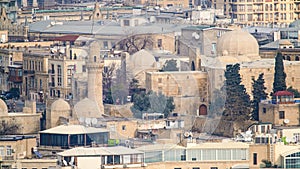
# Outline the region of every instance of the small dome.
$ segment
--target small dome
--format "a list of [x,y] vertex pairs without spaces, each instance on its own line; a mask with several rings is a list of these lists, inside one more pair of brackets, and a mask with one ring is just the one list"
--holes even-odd
[[100,111],[99,107],[97,107],[97,103],[92,100],[88,98],[86,98],[82,100],[75,104],[74,109],[74,111],[76,115],[79,119],[81,117],[96,118],[101,117],[101,114],[105,113]]
[[8,109],[6,104],[1,98],[0,101],[0,116],[7,116],[8,114]]
[[143,70],[150,69],[154,67],[154,63],[156,62],[155,57],[149,52],[145,50],[141,50],[135,53],[136,54],[131,55],[129,61],[132,68],[134,74],[135,74]]
[[[260,59],[259,54],[259,48],[257,40],[249,33],[240,29],[236,30],[235,30],[228,32],[221,36],[217,43],[217,55],[220,56],[230,56],[237,57],[239,58],[237,58],[240,62],[247,61],[251,61]],[[247,56],[245,57],[239,57],[237,56]],[[245,60],[239,60],[241,59],[247,59]]]
[[60,98],[61,99],[59,99],[52,103],[51,107],[51,111],[70,111],[71,109],[69,103],[64,100]]

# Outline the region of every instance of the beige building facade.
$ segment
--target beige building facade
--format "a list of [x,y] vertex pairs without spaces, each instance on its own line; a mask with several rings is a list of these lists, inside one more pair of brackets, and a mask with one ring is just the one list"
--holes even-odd
[[290,23],[295,20],[299,19],[299,2],[296,0],[278,1],[280,0],[252,0],[254,1],[245,0],[227,1],[227,2],[216,0],[218,1],[213,1],[213,6],[217,9],[224,9],[225,14],[230,17],[233,17],[234,22],[243,25],[267,26],[272,26],[272,25],[276,26],[285,27]]
[[174,98],[175,107],[174,111],[182,114],[195,115],[207,115],[207,110],[209,98],[209,94],[208,91],[209,89],[207,73],[198,71],[183,71],[179,72],[146,72],[146,87],[147,91],[153,91],[158,93],[160,92],[166,96]]

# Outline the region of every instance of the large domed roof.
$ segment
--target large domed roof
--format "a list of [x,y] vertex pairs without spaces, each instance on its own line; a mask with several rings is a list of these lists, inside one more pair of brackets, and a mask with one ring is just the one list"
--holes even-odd
[[88,98],[86,98],[82,100],[75,104],[74,108],[74,112],[78,118],[82,117],[89,118],[96,118],[101,117],[101,115],[105,112],[100,112],[100,110],[98,106],[97,108],[97,103],[92,100]]
[[8,114],[8,109],[6,104],[1,98],[0,101],[0,116],[7,116]]
[[156,62],[155,57],[149,52],[143,49],[137,52],[130,56],[130,59],[128,60],[129,64],[131,67],[131,69],[133,72],[135,74],[143,70],[145,70],[150,69],[154,67],[154,63]]
[[64,100],[60,98],[61,99],[59,99],[52,103],[51,107],[51,111],[69,111],[70,109],[70,105]]
[[260,59],[259,54],[259,48],[257,40],[249,33],[246,31],[239,29],[224,33],[225,34],[220,37],[217,43],[217,55],[220,56],[228,56],[237,57],[237,58],[240,62],[245,61],[252,61]]

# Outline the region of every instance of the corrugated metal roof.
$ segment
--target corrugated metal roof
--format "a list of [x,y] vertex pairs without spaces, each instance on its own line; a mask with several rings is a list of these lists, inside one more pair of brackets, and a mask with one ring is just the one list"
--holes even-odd
[[138,150],[124,147],[120,146],[115,146],[117,147],[87,147],[89,148],[83,147],[79,147],[64,151],[65,152],[58,153],[58,155],[63,156],[91,156],[110,155],[120,155],[139,154],[143,154],[143,152]]
[[160,33],[160,34],[176,32],[180,32],[182,28],[187,26],[185,25],[163,24],[154,23],[150,23],[138,26],[132,27],[126,26],[122,28],[118,22],[110,21],[100,21],[96,22],[90,21],[72,21],[58,22],[52,21],[46,20],[48,21],[43,21],[37,22],[30,24],[29,32],[53,33],[76,34],[92,34],[112,36],[112,35],[123,36],[127,35],[131,33],[140,34],[145,34],[145,33],[149,34],[154,33],[152,34]]
[[49,130],[40,131],[40,133],[55,134],[88,134],[95,133],[108,132],[108,130],[101,128],[88,127],[80,125],[62,125],[53,128],[47,129]]

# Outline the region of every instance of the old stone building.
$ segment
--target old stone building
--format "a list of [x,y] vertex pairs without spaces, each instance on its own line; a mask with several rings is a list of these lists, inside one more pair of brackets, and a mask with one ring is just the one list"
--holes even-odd
[[[31,102],[29,101],[25,102],[25,107],[24,107],[22,112],[20,112],[8,113],[8,109],[6,104],[1,98],[0,100],[0,120],[7,123],[9,125],[17,125],[18,127],[19,128],[15,131],[15,134],[36,134],[40,129],[40,118],[41,114],[40,113],[36,111],[36,106],[35,102]],[[29,121],[31,125],[28,125]]]
[[[7,40],[14,41],[22,41],[27,40],[29,28],[27,24],[28,24],[27,21],[22,25],[23,24],[18,24],[10,18],[7,15],[6,9],[5,7],[1,7],[0,26],[0,30],[3,31],[8,31],[8,39],[6,39],[2,34],[1,39],[1,43],[9,41]],[[12,8],[14,7],[9,7]],[[15,17],[17,16],[13,16]],[[15,19],[17,18],[13,18]]]
[[262,122],[267,122],[271,123],[276,126],[298,126],[300,125],[299,120],[299,115],[300,117],[299,110],[299,103],[295,102],[294,98],[293,93],[286,91],[279,91],[275,93],[274,93],[272,97],[272,100],[268,100],[262,101],[259,105],[259,120]]
[[[260,73],[264,73],[265,84],[267,93],[271,93],[274,77],[274,73],[275,59],[261,58],[259,54],[259,48],[256,39],[251,35],[249,33],[242,30],[235,30],[226,33],[218,39],[217,44],[217,57],[210,57],[202,56],[201,59],[202,66],[208,73],[210,80],[211,92],[222,87],[225,79],[224,76],[224,72],[226,65],[240,63],[240,74],[242,79],[242,83],[246,89],[248,94],[251,95],[252,83],[252,78],[256,79]],[[298,89],[300,83],[298,75],[296,73],[300,67],[300,63],[297,61],[290,61],[284,60],[285,72],[287,76],[286,80],[287,86],[291,86]]]
[[183,114],[196,116],[207,115],[207,110],[209,99],[209,93],[208,80],[207,73],[198,71],[184,71],[178,72],[146,72],[146,88],[149,92],[150,90],[158,93],[160,92],[165,95],[174,98],[174,102],[176,106],[174,111]]

